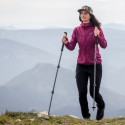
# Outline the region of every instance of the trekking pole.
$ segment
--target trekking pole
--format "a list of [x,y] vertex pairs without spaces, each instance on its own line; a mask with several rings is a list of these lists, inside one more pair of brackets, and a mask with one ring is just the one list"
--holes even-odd
[[[97,35],[95,35],[95,52],[94,65],[94,79],[93,92],[93,108],[92,106],[94,112],[95,107],[96,109],[95,104],[95,94],[96,80],[96,60],[97,62],[96,57],[96,53],[97,39]],[[97,26],[95,25],[96,30],[97,28]]]
[[[48,114],[49,116],[50,114],[50,110],[52,99],[54,93],[54,89],[56,81],[58,70],[60,67],[60,62],[62,54],[62,53],[64,46],[64,42],[62,45],[60,58],[59,59],[59,63],[58,63],[56,75],[54,83],[52,92],[50,93],[52,93],[49,107]],[[67,32],[64,32],[64,35],[67,36]]]

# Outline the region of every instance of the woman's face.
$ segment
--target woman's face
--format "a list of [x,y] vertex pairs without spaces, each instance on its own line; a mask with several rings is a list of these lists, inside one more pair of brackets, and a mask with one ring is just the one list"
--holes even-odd
[[80,16],[83,23],[89,23],[90,21],[91,16],[90,15],[87,11],[83,10],[80,12]]

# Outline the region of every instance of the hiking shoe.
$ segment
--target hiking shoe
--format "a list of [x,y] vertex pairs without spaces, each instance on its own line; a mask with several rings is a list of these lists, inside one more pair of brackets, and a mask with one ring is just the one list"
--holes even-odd
[[96,120],[101,120],[104,116],[105,102],[104,104],[104,108],[102,109],[97,108]]

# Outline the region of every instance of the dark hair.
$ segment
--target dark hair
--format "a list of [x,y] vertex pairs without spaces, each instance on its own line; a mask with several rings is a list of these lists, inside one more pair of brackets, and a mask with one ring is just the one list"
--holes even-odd
[[[97,25],[99,28],[101,25],[101,24],[94,15],[89,13],[91,17],[90,19],[90,23],[91,21],[93,26]],[[79,13],[79,19],[82,23],[81,16],[80,18],[81,13]]]

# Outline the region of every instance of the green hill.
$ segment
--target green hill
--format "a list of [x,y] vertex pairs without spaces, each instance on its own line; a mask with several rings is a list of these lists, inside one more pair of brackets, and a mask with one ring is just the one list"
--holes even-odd
[[117,117],[112,119],[106,118],[101,119],[103,120],[98,121],[94,119],[93,120],[87,119],[82,119],[74,118],[70,116],[66,115],[64,116],[60,116],[54,117],[50,115],[48,120],[43,118],[38,117],[37,115],[38,114],[31,111],[32,112],[12,112],[6,111],[5,114],[0,115],[0,125],[29,125],[125,125],[125,117]]

